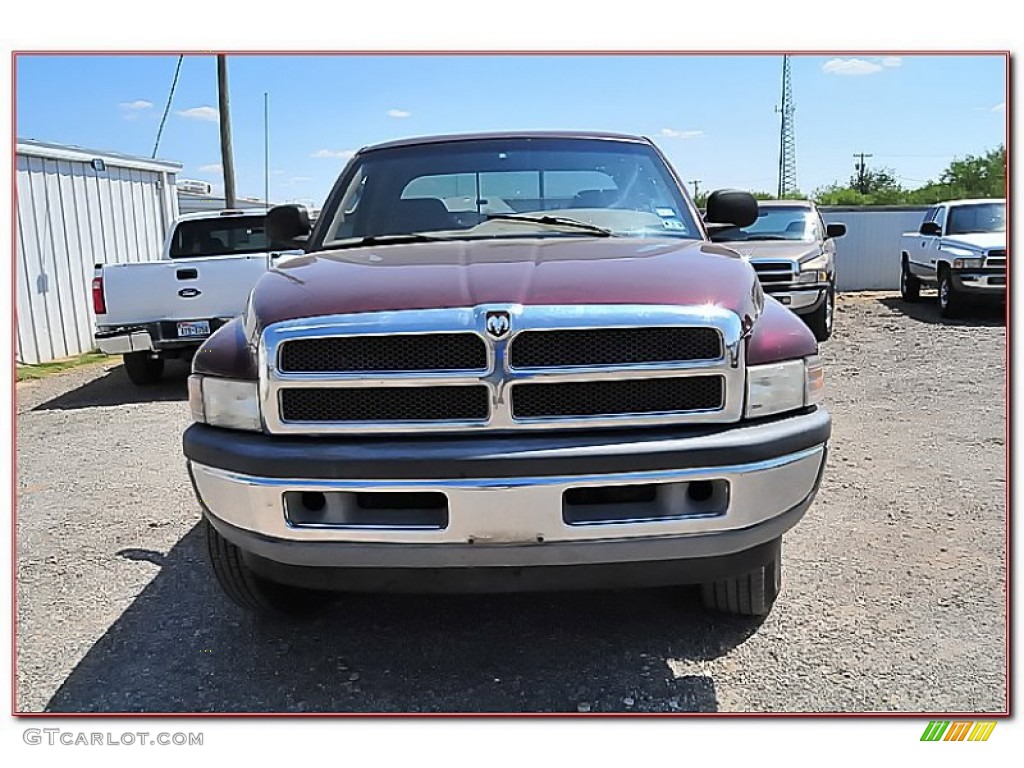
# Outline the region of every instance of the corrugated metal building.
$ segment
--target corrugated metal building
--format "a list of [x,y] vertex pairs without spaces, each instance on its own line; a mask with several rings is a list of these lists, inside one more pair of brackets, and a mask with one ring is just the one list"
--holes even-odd
[[900,277],[900,243],[902,233],[916,231],[921,223],[927,206],[888,206],[850,207],[837,206],[820,208],[825,223],[844,223],[847,227],[847,234],[836,241],[837,288],[841,291],[878,290],[898,290]]
[[91,283],[94,265],[159,259],[167,229],[178,213],[175,179],[181,164],[114,153],[19,139],[16,145],[17,287],[17,361],[34,364],[86,352],[93,348],[93,321]]

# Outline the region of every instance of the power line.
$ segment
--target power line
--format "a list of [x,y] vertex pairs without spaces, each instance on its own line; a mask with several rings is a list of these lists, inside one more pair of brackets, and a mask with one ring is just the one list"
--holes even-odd
[[152,158],[156,158],[159,145],[166,120],[168,116],[183,60],[184,56],[179,55],[165,109],[162,116],[158,130],[152,155]]

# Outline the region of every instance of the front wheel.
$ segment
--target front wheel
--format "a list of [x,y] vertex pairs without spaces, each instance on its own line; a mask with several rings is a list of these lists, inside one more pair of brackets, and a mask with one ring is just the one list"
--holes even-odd
[[254,614],[268,618],[307,617],[322,612],[331,601],[329,596],[322,593],[269,581],[254,573],[245,563],[240,549],[220,535],[205,517],[203,523],[206,529],[207,550],[214,574],[223,592],[236,604]]
[[132,383],[138,386],[147,386],[155,384],[161,379],[164,368],[164,360],[159,357],[152,357],[149,352],[131,352],[123,355],[123,362],[128,377]]
[[834,318],[834,288],[830,286],[825,293],[825,297],[820,307],[813,312],[805,316],[805,321],[814,334],[818,341],[825,341],[829,339],[832,333]]
[[907,302],[915,302],[919,300],[921,286],[920,282],[910,271],[908,262],[904,260],[901,266],[900,293],[903,300]]
[[938,295],[940,315],[945,318],[954,318],[962,315],[964,298],[956,289],[953,283],[951,272],[948,268],[942,268],[939,274],[938,289]]
[[702,600],[705,606],[716,611],[738,615],[755,616],[765,616],[770,612],[781,590],[781,537],[775,541],[771,557],[760,566],[746,573],[702,584]]

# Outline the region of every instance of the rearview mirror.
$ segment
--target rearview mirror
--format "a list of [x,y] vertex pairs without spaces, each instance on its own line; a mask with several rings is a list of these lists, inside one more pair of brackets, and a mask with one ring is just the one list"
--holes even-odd
[[272,207],[267,213],[265,225],[268,240],[271,248],[295,248],[304,249],[311,231],[311,226],[307,209],[300,205],[290,204]]
[[838,238],[843,237],[846,233],[846,225],[842,223],[830,223],[826,225],[826,238]]
[[929,221],[922,224],[919,230],[919,234],[927,236],[941,236],[941,226],[937,223],[933,221]]
[[712,192],[707,199],[705,221],[711,225],[721,225],[737,227],[744,227],[754,223],[757,219],[758,213],[758,202],[751,194],[738,190],[724,189]]

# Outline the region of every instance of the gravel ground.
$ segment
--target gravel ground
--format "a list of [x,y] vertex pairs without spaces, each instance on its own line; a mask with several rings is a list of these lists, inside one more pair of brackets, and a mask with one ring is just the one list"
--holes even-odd
[[291,627],[255,621],[221,597],[206,564],[196,508],[180,451],[180,433],[188,423],[184,366],[171,369],[167,382],[154,390],[135,390],[117,363],[96,365],[18,386],[18,711],[639,712],[707,711],[916,712],[1000,712],[1006,708],[1004,363],[1005,329],[999,309],[954,324],[940,321],[932,300],[907,308],[891,293],[839,297],[835,338],[824,346],[834,431],[828,470],[816,504],[784,541],[784,594],[764,622],[705,614],[693,589],[538,595],[353,597],[312,623]]

